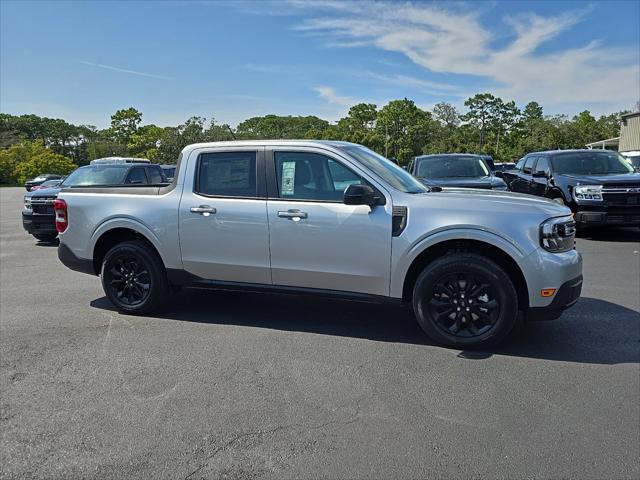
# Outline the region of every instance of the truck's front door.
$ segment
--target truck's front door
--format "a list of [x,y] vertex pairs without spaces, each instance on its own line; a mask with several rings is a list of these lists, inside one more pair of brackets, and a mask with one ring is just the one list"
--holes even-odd
[[239,147],[235,148],[214,148],[195,150],[188,159],[179,215],[179,235],[183,266],[186,271],[204,279],[221,281],[266,284],[271,284],[269,256],[269,244],[263,159],[264,147]]
[[350,184],[368,182],[354,171],[343,159],[330,153],[283,147],[282,149],[268,148],[266,153],[269,184],[268,214],[269,218],[272,277],[274,285],[345,291],[382,295],[388,295],[389,285],[392,230],[392,207],[389,201],[372,209],[366,205],[345,205],[343,201],[344,191]]

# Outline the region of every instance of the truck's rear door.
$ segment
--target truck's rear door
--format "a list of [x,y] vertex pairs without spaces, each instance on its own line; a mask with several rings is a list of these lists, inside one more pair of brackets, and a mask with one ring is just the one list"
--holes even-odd
[[183,266],[186,271],[204,279],[237,282],[271,284],[268,229],[264,167],[264,147],[252,146],[248,147],[205,148],[193,151],[189,157],[185,175],[185,183],[179,211],[179,232]]

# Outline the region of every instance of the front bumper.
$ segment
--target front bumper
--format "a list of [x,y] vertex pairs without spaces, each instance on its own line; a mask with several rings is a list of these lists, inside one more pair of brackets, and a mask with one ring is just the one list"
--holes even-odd
[[550,305],[543,307],[537,307],[529,308],[525,314],[525,318],[530,321],[553,320],[559,318],[564,310],[574,305],[578,300],[581,293],[583,282],[583,275],[577,277],[564,283],[558,290]]
[[579,210],[575,213],[574,218],[578,226],[602,226],[606,225],[627,226],[640,226],[640,209],[636,211],[609,211]]
[[30,234],[57,234],[55,223],[55,215],[44,214],[39,214],[22,211],[22,218],[23,228]]

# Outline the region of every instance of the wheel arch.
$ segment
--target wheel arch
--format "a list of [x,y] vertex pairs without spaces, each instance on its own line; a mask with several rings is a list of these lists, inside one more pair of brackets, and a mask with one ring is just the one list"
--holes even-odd
[[404,277],[402,292],[403,302],[411,303],[414,285],[420,273],[434,260],[443,256],[461,252],[478,254],[495,262],[503,269],[512,280],[518,296],[519,309],[523,310],[529,307],[529,294],[525,276],[517,261],[503,249],[486,241],[464,238],[466,239],[448,239],[433,244],[422,250],[412,261]]
[[114,246],[122,242],[135,240],[143,242],[153,250],[158,256],[162,262],[163,267],[167,268],[157,245],[152,239],[156,240],[153,235],[149,235],[149,233],[139,231],[142,230],[131,225],[124,225],[112,224],[110,228],[100,228],[94,235],[95,240],[92,257],[94,270],[97,275],[100,273],[102,263],[107,252]]

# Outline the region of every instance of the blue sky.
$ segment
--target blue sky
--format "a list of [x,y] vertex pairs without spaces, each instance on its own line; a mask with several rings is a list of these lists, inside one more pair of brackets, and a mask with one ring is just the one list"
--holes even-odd
[[408,97],[425,109],[443,100],[463,108],[464,98],[485,90],[522,105],[534,99],[543,105],[546,113],[575,113],[587,109],[599,114],[632,108],[640,98],[640,2],[515,1],[425,2],[244,1],[36,2],[3,0],[0,4],[0,110],[11,114],[33,113],[105,128],[114,110],[131,106],[143,111],[143,121],[163,126],[181,123],[194,114],[233,124],[251,116],[269,114],[313,114],[333,121],[344,115],[351,104],[364,101],[382,105],[392,99]]

